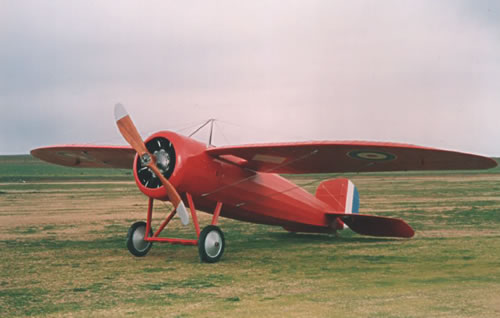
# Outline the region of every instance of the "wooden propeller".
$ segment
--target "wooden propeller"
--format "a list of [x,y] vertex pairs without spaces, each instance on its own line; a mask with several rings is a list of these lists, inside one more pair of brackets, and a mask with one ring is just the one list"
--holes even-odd
[[163,175],[157,166],[153,157],[149,152],[131,118],[122,104],[115,104],[115,117],[116,123],[120,132],[124,138],[137,153],[142,161],[160,180],[165,187],[168,197],[174,206],[180,218],[183,225],[189,224],[189,215],[183,202],[175,188]]

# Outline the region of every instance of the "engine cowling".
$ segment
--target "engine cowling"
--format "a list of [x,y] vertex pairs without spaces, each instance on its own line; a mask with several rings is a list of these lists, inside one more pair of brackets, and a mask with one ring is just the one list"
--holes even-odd
[[[154,157],[157,165],[161,172],[180,193],[185,192],[185,176],[187,171],[188,161],[190,167],[197,167],[196,162],[202,160],[205,154],[206,145],[187,137],[168,131],[162,131],[152,135],[146,139],[145,143],[148,150]],[[140,158],[136,155],[134,162],[134,175],[137,186],[144,194],[155,199],[164,200],[169,200],[166,191],[161,182],[151,170],[147,166],[143,164]]]
[[[146,146],[148,150],[154,157],[158,168],[167,179],[171,176],[175,168],[176,158],[176,153],[173,144],[166,138],[159,136],[153,138],[146,142]],[[160,179],[156,177],[152,170],[143,164],[142,160],[135,160],[135,170],[137,175],[136,180],[138,182],[144,187],[148,189],[156,189],[162,186]]]

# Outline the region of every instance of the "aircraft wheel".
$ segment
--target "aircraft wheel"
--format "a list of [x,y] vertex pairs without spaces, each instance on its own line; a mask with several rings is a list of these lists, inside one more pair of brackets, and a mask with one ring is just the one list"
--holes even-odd
[[200,258],[202,262],[213,263],[217,262],[222,256],[224,251],[225,245],[225,241],[223,233],[220,228],[214,225],[209,225],[203,229],[200,235],[198,243],[198,247]]
[[[152,246],[152,242],[148,242],[144,240],[146,229],[146,222],[140,221],[135,223],[129,228],[127,238],[127,247],[131,254],[136,255],[134,256],[140,257],[145,256],[149,251]],[[150,228],[150,236],[153,236],[152,231]]]

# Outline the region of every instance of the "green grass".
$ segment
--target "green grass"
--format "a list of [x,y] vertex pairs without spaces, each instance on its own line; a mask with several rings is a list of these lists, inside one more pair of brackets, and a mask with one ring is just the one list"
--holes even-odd
[[[144,219],[147,200],[123,174],[98,170],[108,178],[105,184],[95,182],[98,175],[91,173],[82,177],[78,169],[57,168],[23,157],[0,157],[0,213],[0,305],[3,317],[37,316],[120,317],[126,316],[209,317],[231,316],[246,317],[495,317],[500,314],[500,195],[500,178],[496,170],[490,172],[446,173],[351,175],[361,194],[362,212],[403,218],[416,229],[416,236],[409,240],[360,236],[348,230],[342,231],[339,236],[289,233],[280,228],[222,219],[220,223],[226,239],[226,251],[221,261],[215,264],[200,263],[197,248],[156,243],[146,257],[136,259],[125,248],[125,238],[128,227],[137,220]],[[175,222],[168,232],[174,236],[192,237],[192,227],[185,228]],[[159,204],[155,212],[155,228],[168,211]],[[19,168],[26,183],[18,182],[16,174],[4,166]],[[294,176],[297,183],[309,183],[314,179]],[[319,182],[315,180],[305,188],[312,193]],[[208,224],[211,217],[200,213],[202,225]],[[28,168],[32,163],[40,169]]]

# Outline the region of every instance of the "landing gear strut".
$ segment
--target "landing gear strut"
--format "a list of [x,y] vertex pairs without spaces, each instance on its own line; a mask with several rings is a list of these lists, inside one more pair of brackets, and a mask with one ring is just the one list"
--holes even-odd
[[222,207],[222,203],[218,201],[214,211],[211,225],[206,226],[201,233],[192,197],[188,192],[186,195],[197,237],[197,239],[185,239],[161,237],[159,236],[173,218],[176,212],[175,210],[171,212],[154,233],[151,226],[154,199],[150,198],[148,207],[147,222],[136,222],[129,229],[127,237],[127,249],[134,255],[140,257],[145,256],[149,251],[152,246],[153,242],[164,242],[173,244],[192,245],[197,245],[201,262],[213,263],[218,262],[224,253],[225,245],[225,241],[223,233],[218,226],[216,226]]

